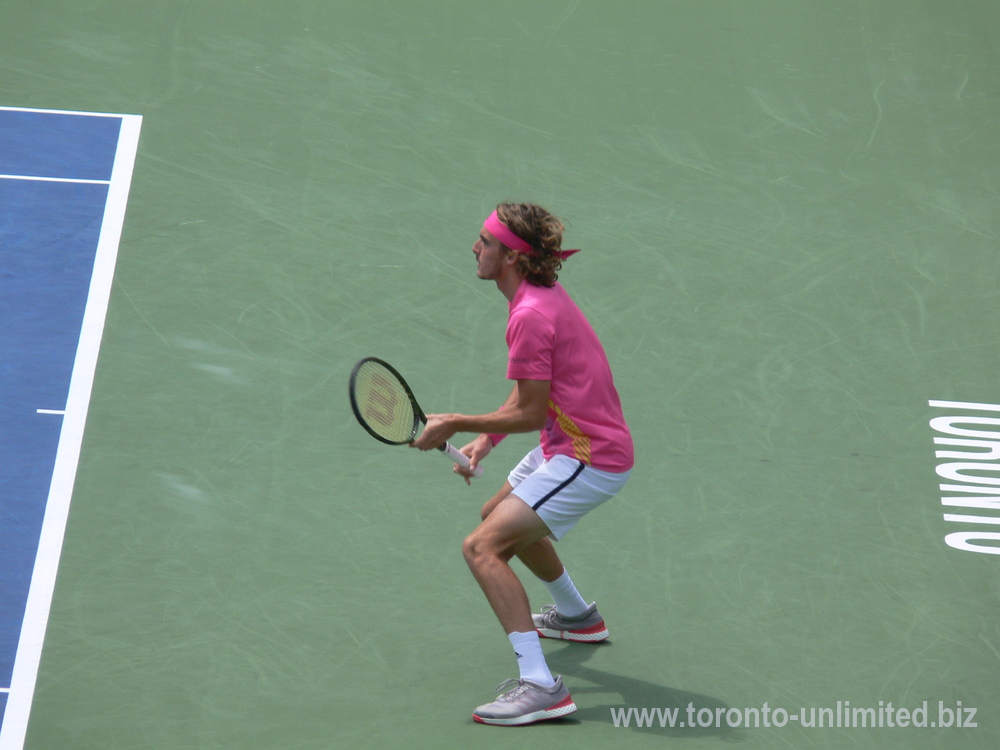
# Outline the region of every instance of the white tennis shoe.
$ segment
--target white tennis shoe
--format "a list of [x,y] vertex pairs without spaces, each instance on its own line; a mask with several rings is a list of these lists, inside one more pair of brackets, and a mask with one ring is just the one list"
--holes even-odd
[[542,607],[542,612],[532,614],[534,626],[540,637],[587,643],[596,643],[606,640],[609,636],[609,632],[602,617],[597,609],[596,603],[592,603],[586,612],[578,617],[571,618],[561,615],[555,606],[550,605]]
[[[503,693],[494,702],[480,706],[473,713],[474,720],[479,723],[506,726],[518,726],[561,717],[571,714],[577,710],[569,692],[563,683],[561,677],[556,677],[554,686],[546,687],[529,680],[511,678],[497,687],[497,691]],[[504,693],[509,688],[513,688]]]

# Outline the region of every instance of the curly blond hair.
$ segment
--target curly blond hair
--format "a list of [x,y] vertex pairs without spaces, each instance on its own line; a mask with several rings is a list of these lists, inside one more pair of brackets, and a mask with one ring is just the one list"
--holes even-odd
[[564,227],[561,221],[545,209],[535,204],[505,202],[497,206],[497,217],[515,234],[529,243],[532,247],[532,252],[520,254],[518,260],[518,270],[531,283],[539,286],[552,287],[556,282],[563,263],[559,255]]

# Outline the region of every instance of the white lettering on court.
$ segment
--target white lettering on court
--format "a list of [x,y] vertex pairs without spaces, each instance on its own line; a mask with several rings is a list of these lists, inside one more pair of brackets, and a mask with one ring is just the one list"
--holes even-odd
[[992,404],[930,400],[929,405],[933,408],[947,410],[948,415],[932,418],[929,423],[935,436],[936,475],[946,482],[939,484],[942,505],[949,509],[964,509],[964,512],[944,512],[943,521],[960,525],[962,529],[947,534],[944,540],[947,545],[958,550],[989,554],[1000,554],[1000,405]]

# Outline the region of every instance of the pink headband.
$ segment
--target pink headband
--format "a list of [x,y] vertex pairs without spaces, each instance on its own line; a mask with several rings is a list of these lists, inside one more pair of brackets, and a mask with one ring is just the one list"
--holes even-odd
[[[499,219],[495,209],[484,222],[484,228],[505,245],[521,254],[530,254],[535,252],[530,243],[517,235]],[[558,253],[560,258],[564,259],[580,250],[563,250]]]

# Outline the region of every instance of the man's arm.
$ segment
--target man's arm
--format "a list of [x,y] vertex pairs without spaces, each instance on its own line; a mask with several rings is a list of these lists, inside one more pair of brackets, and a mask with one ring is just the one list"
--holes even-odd
[[494,412],[480,415],[442,414],[427,415],[428,421],[422,433],[411,445],[422,450],[429,450],[437,447],[447,441],[455,434],[460,432],[506,434],[529,432],[542,429],[547,417],[550,387],[550,381],[520,379],[502,407]]

